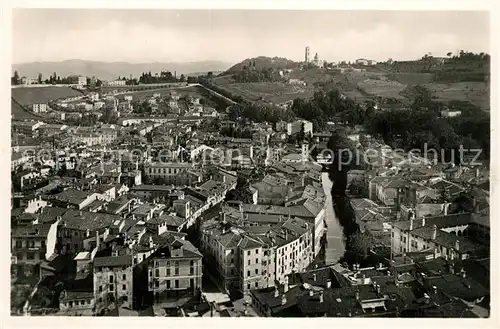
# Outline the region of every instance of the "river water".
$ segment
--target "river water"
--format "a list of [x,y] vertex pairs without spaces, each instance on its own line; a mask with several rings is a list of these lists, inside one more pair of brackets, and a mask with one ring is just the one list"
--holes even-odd
[[345,247],[343,237],[343,229],[340,225],[338,221],[334,211],[332,202],[331,191],[332,183],[328,176],[328,173],[322,173],[322,182],[324,191],[326,195],[326,223],[328,227],[326,239],[327,242],[325,250],[325,264],[332,264],[338,262],[344,253]]

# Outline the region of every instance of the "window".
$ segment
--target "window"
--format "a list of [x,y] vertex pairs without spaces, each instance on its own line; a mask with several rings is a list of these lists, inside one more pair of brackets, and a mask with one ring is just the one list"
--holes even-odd
[[22,240],[16,240],[16,248],[22,248],[22,244],[23,246],[22,241]]
[[257,257],[255,261],[256,261],[256,265],[257,264],[259,263],[259,259]]
[[249,258],[248,263],[248,265],[251,265],[251,262]]
[[176,266],[174,275],[177,276],[179,275],[179,268],[177,267]]
[[192,267],[190,267],[190,275],[193,275],[194,273],[194,268]]
[[250,289],[250,284],[251,283],[247,284],[247,289]]
[[122,290],[126,290],[126,286],[124,283],[122,286]]
[[192,260],[191,259],[190,264],[191,267],[194,266],[194,261]]
[[250,275],[250,271],[247,271],[247,277],[251,276]]
[[73,306],[73,302],[71,300],[69,303],[69,307],[72,307]]
[[155,280],[155,288],[159,288],[159,281],[157,280]]
[[256,249],[255,252],[255,254],[258,254],[259,253],[259,249]]
[[234,263],[234,259],[232,257],[231,259],[231,263]]
[[110,275],[109,278],[109,283],[113,283],[114,282],[114,278],[113,275]]
[[169,276],[171,275],[171,272],[169,267],[167,267],[166,271],[166,275]]
[[167,285],[167,289],[170,289],[171,287],[171,281],[169,280],[166,281]]
[[159,277],[160,276],[159,271],[159,269],[155,269],[155,277]]
[[250,255],[250,251],[247,251],[247,255]]
[[193,288],[194,288],[194,279],[190,279],[190,287]]
[[123,274],[122,276],[122,280],[126,280],[126,274]]
[[175,280],[175,288],[179,288],[179,280]]
[[255,288],[258,288],[258,282],[255,282]]
[[255,269],[255,274],[258,274],[258,269]]
[[234,255],[234,249],[231,249],[231,254]]
[[102,290],[102,285],[100,285],[99,288],[99,292],[102,292],[103,288]]
[[110,284],[109,287],[109,291],[114,291],[114,284]]
[[153,273],[151,269],[149,272],[149,277],[152,277],[152,273]]
[[78,232],[74,232],[74,235],[75,237],[78,236]]

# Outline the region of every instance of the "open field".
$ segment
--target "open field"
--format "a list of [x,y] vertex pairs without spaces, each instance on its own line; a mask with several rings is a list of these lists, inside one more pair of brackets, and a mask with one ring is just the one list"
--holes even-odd
[[13,119],[18,120],[38,120],[41,118],[29,112],[12,99],[11,100],[11,114]]
[[159,93],[162,97],[168,95],[172,92],[175,92],[182,97],[182,96],[189,95],[195,97],[204,97],[208,93],[200,87],[194,86],[189,87],[178,88],[166,88],[154,90],[141,91],[131,92],[127,92],[120,95],[131,95],[135,99],[139,98],[139,99],[151,97],[155,94]]
[[256,101],[261,100],[271,102],[276,104],[299,98],[307,98],[313,96],[314,88],[311,86],[296,86],[278,82],[270,83],[272,82],[262,82],[258,83],[234,83],[221,86],[230,92],[243,97],[251,101]]
[[48,87],[41,87],[19,88],[11,88],[13,98],[22,105],[26,105],[38,103],[47,103],[52,100],[55,100],[60,98],[78,96],[82,95],[82,93],[76,90],[72,89],[68,87],[55,87],[52,86]]
[[423,85],[431,91],[432,95],[437,97],[437,100],[445,102],[452,100],[470,101],[472,103],[478,106],[483,110],[488,111],[490,108],[490,97],[488,85],[483,82],[459,82],[461,83],[441,84],[431,83]]
[[387,74],[387,77],[392,80],[394,80],[403,84],[411,86],[412,85],[420,85],[428,83],[430,83],[433,78],[433,74],[431,73],[390,73],[392,74]]
[[376,80],[378,79],[366,79],[366,80],[358,82],[358,86],[368,93],[382,97],[389,98],[403,99],[404,97],[400,95],[400,92],[406,88],[406,85],[400,83],[395,81],[384,79]]

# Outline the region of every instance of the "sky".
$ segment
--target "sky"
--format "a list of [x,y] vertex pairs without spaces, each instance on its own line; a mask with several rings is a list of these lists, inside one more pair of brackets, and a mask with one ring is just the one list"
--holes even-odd
[[476,11],[339,11],[228,10],[62,9],[13,9],[13,63],[78,59],[112,62],[124,61],[134,63],[159,62],[183,62],[213,60],[234,63],[256,56],[283,57],[298,61],[304,60],[304,46],[310,46],[311,58],[317,52],[320,59],[329,61],[352,60],[363,58],[385,61],[389,58],[396,60],[409,60],[419,58],[428,53],[438,57],[461,49],[476,52],[490,52],[489,29],[489,13]]

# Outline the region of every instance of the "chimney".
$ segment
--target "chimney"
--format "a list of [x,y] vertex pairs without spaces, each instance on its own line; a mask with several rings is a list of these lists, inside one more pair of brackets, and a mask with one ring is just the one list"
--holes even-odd
[[96,246],[97,250],[100,250],[100,244],[99,231],[96,230]]
[[150,236],[149,239],[149,248],[151,248],[151,250],[154,246],[154,244],[152,236]]
[[309,290],[309,296],[312,297],[314,296],[314,291],[313,290]]
[[387,274],[388,277],[389,275],[390,277],[391,273],[388,269]]
[[283,294],[281,300],[281,305],[285,305],[287,302],[286,296],[287,295]]
[[324,299],[324,293],[325,292],[321,291],[319,293],[319,302],[322,303],[323,303]]
[[425,216],[423,216],[422,219],[422,226],[425,226],[426,220]]
[[356,300],[360,301],[358,300],[360,300],[360,296],[359,291],[356,291],[355,296]]
[[380,294],[381,290],[381,286],[378,284],[377,283],[376,288],[377,294]]
[[456,240],[455,245],[455,250],[459,251],[460,250],[459,246],[460,248],[459,244],[459,240]]
[[410,225],[409,229],[410,231],[413,230],[413,216],[410,220]]
[[331,288],[331,281],[329,278],[326,282],[326,288]]
[[283,289],[284,293],[287,293],[289,288],[288,279],[288,277],[285,277],[285,282],[283,284]]
[[313,280],[315,283],[316,279],[316,274],[313,274]]
[[432,240],[435,240],[437,236],[437,232],[438,228],[437,230],[437,225],[433,225],[433,227]]
[[436,294],[437,294],[437,288],[438,287],[434,286],[431,288],[433,289],[433,293]]
[[466,278],[466,272],[467,271],[463,270],[462,275],[463,278]]
[[274,291],[274,297],[277,298],[279,297],[279,291],[277,287],[276,287]]

